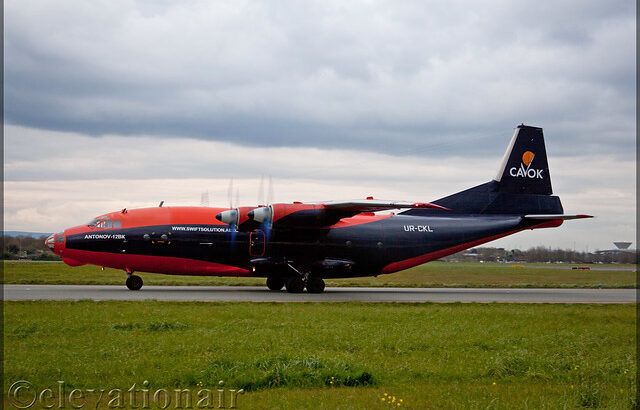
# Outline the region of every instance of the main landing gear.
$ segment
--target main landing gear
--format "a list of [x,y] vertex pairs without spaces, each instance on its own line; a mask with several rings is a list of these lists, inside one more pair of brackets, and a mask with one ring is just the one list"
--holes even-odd
[[322,278],[316,276],[312,276],[308,274],[303,274],[296,269],[289,265],[296,274],[288,277],[280,277],[278,276],[268,277],[266,282],[267,286],[270,290],[279,291],[284,287],[288,293],[302,293],[306,287],[307,293],[322,293],[325,288],[325,284]]
[[298,276],[295,276],[288,278],[285,283],[285,287],[288,293],[302,293],[305,287],[305,284],[302,278]]
[[284,286],[286,281],[282,278],[278,277],[269,277],[266,282],[267,286],[270,290],[277,291],[281,290]]
[[310,277],[307,279],[306,286],[307,292],[312,293],[321,293],[323,292],[325,288],[325,284],[322,278],[314,277]]
[[128,276],[126,281],[126,285],[129,290],[140,290],[143,285],[143,281],[141,277],[136,275],[134,275],[132,271],[127,271]]

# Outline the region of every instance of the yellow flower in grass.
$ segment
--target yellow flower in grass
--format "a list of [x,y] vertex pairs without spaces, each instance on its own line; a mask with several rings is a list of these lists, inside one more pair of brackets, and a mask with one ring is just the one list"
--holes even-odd
[[495,382],[493,382],[492,385],[495,386],[498,384]]

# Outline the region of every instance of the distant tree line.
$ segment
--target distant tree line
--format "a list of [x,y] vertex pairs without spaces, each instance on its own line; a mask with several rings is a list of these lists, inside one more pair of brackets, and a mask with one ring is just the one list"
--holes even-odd
[[28,236],[11,236],[3,235],[3,244],[2,259],[7,260],[17,260],[21,259],[30,260],[62,260],[59,256],[55,255],[51,250],[47,248],[44,242],[47,236],[36,238]]
[[584,252],[567,249],[554,249],[547,247],[539,246],[523,250],[516,249],[508,250],[503,248],[483,247],[469,249],[449,256],[443,259],[449,261],[474,261],[497,262],[516,262],[539,263],[621,263],[633,264],[637,262],[638,257],[636,251],[604,251]]

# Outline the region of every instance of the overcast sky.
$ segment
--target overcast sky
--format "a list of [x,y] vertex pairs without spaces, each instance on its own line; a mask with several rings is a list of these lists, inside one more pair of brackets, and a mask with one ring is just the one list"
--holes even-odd
[[635,1],[484,2],[364,1],[280,2],[152,1],[5,1],[5,210],[5,229],[48,232],[84,222],[95,215],[124,207],[152,206],[158,203],[200,205],[202,191],[208,191],[211,205],[228,205],[228,179],[233,178],[242,204],[255,204],[261,174],[273,176],[275,201],[347,199],[371,195],[387,199],[429,201],[493,178],[515,126],[522,122],[544,128],[554,190],[561,198],[567,212],[595,213],[596,220],[567,222],[561,229],[522,233],[497,242],[495,246],[520,247],[547,245],[581,249],[610,248],[612,240],[635,240]]

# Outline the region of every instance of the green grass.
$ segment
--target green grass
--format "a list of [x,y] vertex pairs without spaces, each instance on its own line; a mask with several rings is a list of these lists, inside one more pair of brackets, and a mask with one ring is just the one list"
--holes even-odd
[[[358,278],[326,281],[328,286],[383,286],[424,287],[573,287],[634,288],[636,283],[636,276],[632,265],[595,265],[593,270],[573,270],[571,264],[563,265],[529,264],[520,265],[493,263],[458,263],[432,262],[402,272],[374,277]],[[108,269],[102,271],[100,267],[86,265],[81,267],[70,267],[62,263],[20,262],[12,262],[4,261],[4,283],[43,284],[101,284],[124,285],[125,275],[123,271]],[[140,273],[146,285],[265,285],[265,280],[261,278],[182,276]],[[616,270],[594,270],[603,267]]]
[[[36,302],[5,302],[5,389],[15,380],[26,379],[39,389],[56,386],[58,380],[64,381],[67,394],[74,388],[123,389],[149,381],[151,389],[199,389],[199,383],[214,390],[223,379],[227,388],[243,388],[247,391],[239,399],[238,408],[390,408],[382,399],[385,393],[403,399],[404,408],[631,408],[635,399],[635,376],[636,372],[635,305],[423,304],[366,304],[358,303],[270,304],[233,303],[44,301]],[[98,398],[90,394],[89,402],[93,408]]]

